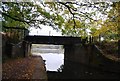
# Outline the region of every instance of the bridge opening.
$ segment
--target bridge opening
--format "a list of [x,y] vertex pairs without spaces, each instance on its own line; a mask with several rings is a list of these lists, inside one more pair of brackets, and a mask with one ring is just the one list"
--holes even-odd
[[33,55],[41,56],[43,59],[44,61],[45,59],[46,69],[48,71],[55,71],[56,72],[61,71],[60,68],[63,64],[64,66],[64,49],[63,45],[59,45],[47,44],[32,44],[32,48],[31,51]]

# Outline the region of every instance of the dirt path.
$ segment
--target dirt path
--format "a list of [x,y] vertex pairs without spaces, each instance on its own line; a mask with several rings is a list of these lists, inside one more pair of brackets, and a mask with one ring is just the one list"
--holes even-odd
[[2,79],[47,79],[47,75],[45,69],[45,67],[42,57],[38,56],[40,57],[36,56],[30,56],[32,57],[21,58],[14,60],[10,60],[2,64]]

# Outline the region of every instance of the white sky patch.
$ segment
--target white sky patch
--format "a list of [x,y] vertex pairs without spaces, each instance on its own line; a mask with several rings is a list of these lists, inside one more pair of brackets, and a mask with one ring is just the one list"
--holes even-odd
[[88,34],[89,35],[90,35],[91,31],[90,29],[86,29],[86,30]]
[[40,35],[53,36],[62,36],[62,33],[60,32],[55,31],[57,30],[53,30],[53,28],[49,26],[40,25],[43,26],[41,28],[43,29],[37,28],[37,29],[33,27],[29,29],[31,30],[30,31],[29,35]]

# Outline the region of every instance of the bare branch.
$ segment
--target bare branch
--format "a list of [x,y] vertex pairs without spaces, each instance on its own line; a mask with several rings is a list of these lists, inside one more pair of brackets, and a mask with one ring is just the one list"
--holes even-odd
[[69,12],[71,13],[73,17],[74,27],[73,27],[75,30],[76,23],[74,17],[75,14],[71,11],[71,7],[67,5],[65,4],[67,3],[59,2],[61,4],[68,8]]

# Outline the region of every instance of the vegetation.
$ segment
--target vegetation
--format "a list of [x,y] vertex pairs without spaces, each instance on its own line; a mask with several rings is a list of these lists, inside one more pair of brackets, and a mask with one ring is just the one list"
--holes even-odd
[[11,27],[28,28],[33,27],[37,28],[41,28],[40,26],[41,24],[50,26],[57,30],[62,31],[62,33],[63,35],[87,37],[90,36],[97,37],[95,36],[99,37],[100,36],[105,38],[103,39],[107,39],[109,40],[114,39],[112,40],[117,40],[119,39],[119,35],[118,30],[120,29],[119,27],[119,23],[118,23],[120,19],[119,12],[119,8],[120,2],[107,2],[109,1],[101,2],[84,2],[84,3],[80,1],[70,2],[37,2],[33,1],[35,2],[2,2],[2,10],[0,10],[0,11],[2,14],[2,18],[3,32],[5,27]]
[[120,12],[120,2],[111,2],[107,1],[101,2],[95,2],[91,1],[85,2],[86,1],[81,2],[81,0],[80,1],[66,2],[58,2],[60,1],[52,2],[47,2],[43,1],[39,2],[35,1],[31,2],[2,2],[1,4],[2,6],[0,12],[2,13],[2,17],[1,19],[2,21],[3,31],[7,32],[8,36],[9,35],[10,39],[14,39],[15,42],[21,39],[24,35],[24,31],[8,30],[5,29],[9,27],[20,28],[25,28],[29,29],[30,27],[41,28],[41,25],[47,25],[52,27],[58,31],[61,31],[63,35],[67,36],[84,37],[82,38],[89,37],[93,37],[95,41],[96,40],[100,42],[101,38],[105,41],[115,41],[120,40],[119,38],[120,38],[120,15],[119,10]]
[[57,70],[59,72],[63,72],[64,68],[64,67],[63,63]]
[[115,59],[116,60],[117,58],[117,61],[119,57],[118,50],[118,42],[116,41],[108,41],[110,42],[106,41],[104,41],[100,43],[97,43],[97,46],[99,46],[99,48],[103,51],[106,56],[108,56],[108,58],[112,58],[114,60]]

